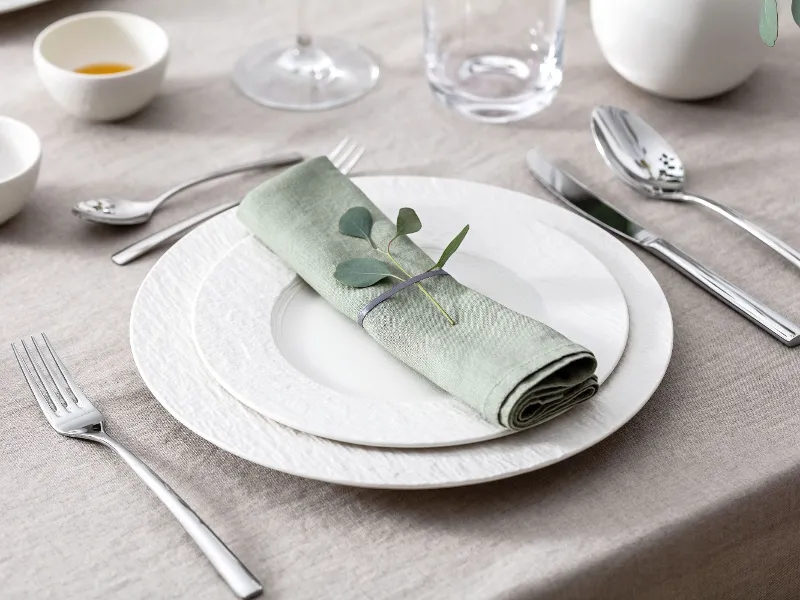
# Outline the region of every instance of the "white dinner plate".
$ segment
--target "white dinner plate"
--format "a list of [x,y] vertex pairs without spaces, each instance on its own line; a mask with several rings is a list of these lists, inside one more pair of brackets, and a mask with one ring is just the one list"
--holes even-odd
[[23,9],[32,6],[44,3],[50,0],[0,0],[0,14],[7,13]]
[[[627,301],[630,321],[629,340],[621,361],[594,399],[545,424],[519,434],[470,445],[423,449],[372,448],[336,442],[297,431],[270,420],[237,401],[207,372],[196,350],[192,334],[190,312],[204,277],[221,257],[245,236],[233,213],[226,213],[203,225],[173,246],[156,264],[145,279],[134,302],[131,317],[131,349],[142,378],[158,401],[180,422],[215,445],[254,463],[299,476],[346,485],[380,488],[417,489],[460,486],[501,479],[529,472],[565,459],[601,441],[625,424],[641,409],[661,381],[669,361],[672,345],[672,323],[668,305],[657,282],[639,259],[619,241],[586,220],[549,203],[525,196],[536,208],[536,219],[576,239],[607,267],[618,282]],[[388,185],[402,185],[402,177],[355,179],[356,183],[381,179]],[[443,180],[429,178],[430,186],[443,185]],[[521,195],[493,188],[495,194]],[[481,184],[461,182],[465,190]]]
[[[193,313],[194,338],[200,355],[210,373],[232,396],[266,417],[303,432],[342,442],[384,447],[433,447],[473,443],[508,435],[509,429],[485,421],[478,413],[384,351],[356,323],[346,318],[316,293],[252,235],[235,245],[212,269],[199,290]],[[469,222],[472,228],[457,253],[448,261],[447,270],[455,279],[506,306],[547,324],[596,354],[600,384],[606,380],[622,355],[629,333],[626,301],[615,279],[601,262],[571,237],[537,221],[529,197],[486,186],[465,186],[461,181],[440,181],[432,187],[430,179],[409,177],[401,179],[362,179],[359,184],[367,195],[386,215],[394,215],[413,199],[424,226],[413,238],[431,256],[439,256],[453,233]]]

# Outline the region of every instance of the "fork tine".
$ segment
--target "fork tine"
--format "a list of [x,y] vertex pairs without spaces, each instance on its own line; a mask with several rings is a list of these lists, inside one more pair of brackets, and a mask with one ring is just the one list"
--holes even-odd
[[[11,346],[25,379],[28,384],[31,391],[44,414],[50,421],[61,415],[56,404],[51,404],[49,399],[43,394],[39,384],[35,381],[34,376],[30,369],[18,350],[16,344],[11,343]],[[22,339],[21,341],[29,362],[33,365],[32,359]]]
[[356,144],[354,151],[350,154],[349,158],[345,160],[343,165],[339,168],[342,173],[346,175],[352,170],[365,152],[365,147],[360,145]]
[[339,169],[342,165],[352,153],[354,149],[357,145],[353,142],[348,139],[347,143],[337,154],[331,161],[334,166]]
[[327,156],[331,162],[335,162],[338,158],[341,153],[350,142],[350,137],[344,137],[339,143]]
[[[50,383],[55,383],[56,378],[50,368],[40,350],[38,345],[35,340],[34,336],[29,337],[43,367],[43,372],[40,368],[38,363],[32,356],[24,339],[21,342],[38,377],[51,402],[55,407],[58,413],[60,409],[69,412],[67,399],[63,397],[59,390],[53,387]],[[46,371],[47,376],[43,375]]]
[[42,393],[38,385],[34,380],[33,374],[29,369],[26,363],[18,351],[16,344],[12,343],[11,346],[14,354],[17,360],[24,377],[31,391],[45,414],[54,414],[54,409]]
[[[91,405],[87,399],[73,379],[68,369],[61,360],[59,356],[50,343],[45,333],[40,334],[45,343],[52,359],[61,375],[61,380],[51,372],[53,380],[65,400],[70,399],[70,395],[63,386],[61,381],[65,382],[72,394],[72,400],[79,406]],[[34,338],[34,343],[37,347],[37,352],[40,349]]]

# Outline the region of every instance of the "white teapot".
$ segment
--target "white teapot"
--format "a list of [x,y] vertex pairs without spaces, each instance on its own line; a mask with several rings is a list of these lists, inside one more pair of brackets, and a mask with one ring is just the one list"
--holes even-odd
[[606,60],[626,80],[654,94],[675,99],[692,100],[714,96],[730,90],[742,83],[756,70],[768,50],[759,35],[759,11],[763,0],[591,0],[591,16],[594,32]]

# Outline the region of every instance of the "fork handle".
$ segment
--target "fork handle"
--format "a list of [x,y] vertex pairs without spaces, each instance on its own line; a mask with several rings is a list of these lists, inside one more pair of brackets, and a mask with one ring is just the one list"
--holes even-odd
[[111,256],[113,262],[121,266],[129,264],[162,244],[180,237],[198,225],[207,220],[238,205],[241,202],[237,200],[216,206],[191,216],[152,234],[118,251]]
[[221,576],[238,597],[243,599],[256,598],[264,590],[259,582],[229,549],[190,507],[162,480],[144,463],[122,445],[103,432],[95,432],[80,436],[103,444],[112,449],[122,458],[167,507],[197,544]]
[[726,218],[746,231],[771,248],[795,266],[800,269],[800,253],[785,242],[775,236],[754,223],[733,209],[712,199],[684,192],[669,194],[681,200],[692,202],[703,206]]

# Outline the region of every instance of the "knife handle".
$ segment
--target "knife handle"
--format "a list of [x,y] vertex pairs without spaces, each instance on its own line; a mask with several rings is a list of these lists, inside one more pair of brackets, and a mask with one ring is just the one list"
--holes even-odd
[[237,200],[216,206],[189,217],[150,235],[114,253],[111,258],[114,263],[121,266],[131,263],[166,242],[177,239],[201,223],[238,205],[241,200]]
[[662,260],[674,267],[687,277],[704,289],[763,329],[789,347],[800,345],[800,327],[747,294],[739,288],[710,270],[665,240],[658,238],[654,238],[643,243],[643,247]]

